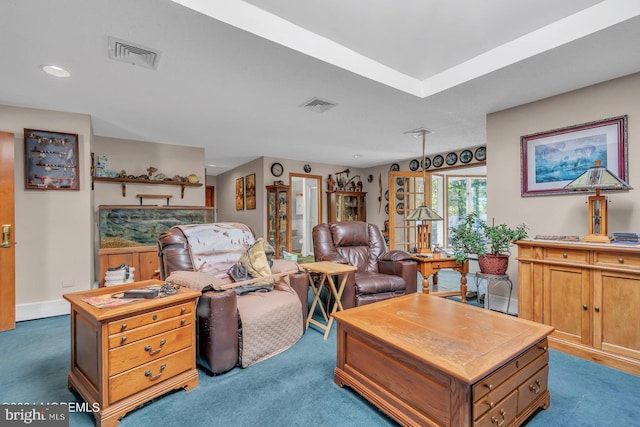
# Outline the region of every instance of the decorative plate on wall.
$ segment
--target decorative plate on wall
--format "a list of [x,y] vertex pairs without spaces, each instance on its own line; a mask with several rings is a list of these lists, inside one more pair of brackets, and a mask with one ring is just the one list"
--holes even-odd
[[450,166],[454,165],[457,161],[458,160],[458,156],[455,152],[451,152],[446,155],[446,164]]
[[429,157],[425,157],[423,162],[424,166],[424,169],[429,169],[431,166],[431,159]]
[[414,159],[412,160],[411,160],[409,164],[409,168],[411,171],[415,171],[419,168],[420,164],[418,160]]
[[403,188],[399,188],[396,192],[395,196],[397,200],[401,201],[404,199],[405,193]]
[[385,212],[388,216],[389,212],[389,206],[388,202],[385,206]]
[[466,149],[468,150],[464,150],[461,152],[459,157],[461,162],[465,164],[470,162],[473,158],[473,154],[470,150]]
[[311,171],[311,166],[309,164],[305,164],[304,166],[304,170],[306,173],[310,173]]
[[395,163],[393,163],[390,168],[391,171],[399,171],[400,169],[399,164]]
[[403,215],[404,213],[404,203],[401,202],[396,204],[396,213],[399,215]]
[[475,150],[475,156],[478,161],[482,161],[486,160],[486,147],[480,147]]
[[385,200],[388,201],[389,199],[389,190],[386,190],[385,193]]
[[396,182],[395,180],[396,185],[400,187],[404,186],[404,178],[400,177],[396,177]]
[[438,168],[442,166],[444,162],[444,160],[443,156],[439,155],[436,155],[433,159],[433,166],[437,168]]

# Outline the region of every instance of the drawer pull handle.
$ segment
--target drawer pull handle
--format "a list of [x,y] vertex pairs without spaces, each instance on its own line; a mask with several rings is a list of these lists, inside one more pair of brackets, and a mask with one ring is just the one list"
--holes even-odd
[[548,347],[546,346],[541,346],[538,348],[544,351],[547,351],[548,349]]
[[536,379],[535,384],[536,385],[532,384],[529,386],[529,390],[532,391],[535,395],[539,394],[540,390],[540,381]]
[[482,384],[489,389],[489,391],[493,390],[493,385],[491,384]]
[[149,370],[146,370],[144,374],[147,378],[148,376],[150,380],[154,380],[158,378],[162,375],[162,371],[166,368],[166,364],[162,364],[160,367],[160,371],[158,374],[154,375],[151,374],[153,373]]
[[181,314],[184,314],[186,312],[186,308],[184,307],[182,307],[181,310]]
[[127,328],[127,324],[125,323],[124,322],[121,326],[121,331],[123,331]]
[[600,310],[599,306],[595,306],[594,309],[596,312],[599,312]]
[[181,319],[181,325],[184,325],[186,323],[186,319]]
[[584,310],[587,310],[588,308],[589,307],[585,304],[582,305],[582,306]]
[[121,338],[121,344],[124,344],[127,339],[127,338],[128,337],[124,336],[122,337]]
[[154,321],[157,320],[157,316],[155,313],[152,317],[152,318]]
[[495,402],[489,402],[487,399],[486,403],[492,410],[495,406]]
[[562,257],[566,259],[568,256],[568,254],[567,253],[563,253],[562,256]]
[[162,346],[166,344],[166,340],[164,339],[163,338],[160,342],[160,346],[158,349],[154,350],[153,351],[151,345],[146,345],[144,348],[145,352],[146,351],[150,353],[148,354],[152,356],[158,353],[162,350]]
[[502,420],[499,420],[496,416],[492,416],[491,420],[492,424],[496,424],[499,427],[501,427],[505,422],[506,411],[503,409],[501,409],[500,414],[502,416]]
[[618,262],[621,264],[625,263],[624,262],[624,258],[618,258]]

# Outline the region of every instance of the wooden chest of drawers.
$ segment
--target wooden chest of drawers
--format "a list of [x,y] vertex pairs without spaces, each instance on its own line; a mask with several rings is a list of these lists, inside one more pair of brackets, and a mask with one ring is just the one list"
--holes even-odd
[[335,313],[338,324],[337,337],[337,363],[334,376],[336,384],[351,387],[403,426],[440,426],[457,427],[500,426],[521,426],[539,408],[548,408],[550,401],[550,393],[547,386],[548,366],[547,336],[553,331],[551,327],[424,294],[411,294]]
[[86,302],[87,298],[106,296],[126,290],[163,283],[151,280],[64,295],[71,304],[71,333],[72,337],[71,368],[69,375],[69,388],[77,391],[91,407],[94,403],[99,409],[95,414],[97,426],[116,426],[120,418],[141,404],[174,389],[190,389],[197,386],[195,327],[195,300],[201,293],[181,287],[177,294],[132,302],[127,304],[106,308],[99,308]]

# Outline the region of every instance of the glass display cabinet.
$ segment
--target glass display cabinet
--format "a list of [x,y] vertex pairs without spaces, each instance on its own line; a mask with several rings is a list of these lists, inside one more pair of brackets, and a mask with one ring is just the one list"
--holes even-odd
[[267,192],[267,237],[268,241],[274,249],[276,258],[282,258],[284,251],[291,252],[291,224],[290,219],[291,215],[290,198],[290,187],[287,185],[270,185],[266,186]]
[[338,191],[327,192],[328,222],[357,221],[366,221],[366,192],[356,191]]

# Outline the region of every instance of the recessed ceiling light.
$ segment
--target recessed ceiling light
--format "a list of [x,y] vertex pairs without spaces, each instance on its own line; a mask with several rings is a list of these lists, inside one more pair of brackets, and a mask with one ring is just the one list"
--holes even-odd
[[65,78],[70,76],[70,72],[60,67],[52,65],[42,65],[41,67],[43,71],[47,73],[56,77],[58,77]]
[[216,167],[216,165],[214,164],[209,164],[206,166],[211,167]]
[[359,158],[364,157],[360,154],[354,154],[353,157],[355,158]]

